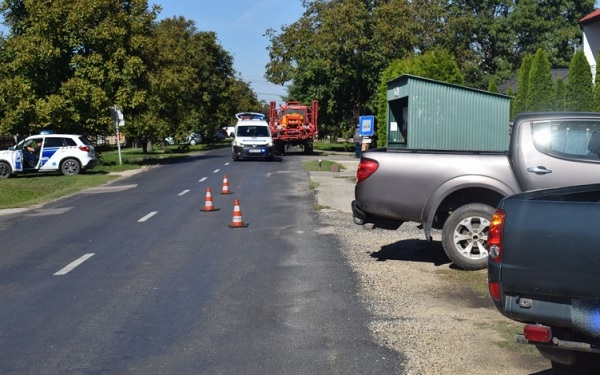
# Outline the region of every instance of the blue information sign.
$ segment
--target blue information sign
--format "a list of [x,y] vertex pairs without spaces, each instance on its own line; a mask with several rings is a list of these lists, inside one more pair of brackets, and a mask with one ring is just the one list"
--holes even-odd
[[361,136],[368,137],[373,136],[374,132],[374,124],[375,120],[373,115],[369,115],[367,116],[360,116],[359,119],[359,133]]

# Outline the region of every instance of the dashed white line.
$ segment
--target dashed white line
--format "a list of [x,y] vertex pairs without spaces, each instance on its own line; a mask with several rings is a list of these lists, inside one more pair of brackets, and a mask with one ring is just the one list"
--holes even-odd
[[213,173],[217,173],[220,172],[220,169],[217,169],[213,171]]
[[207,180],[207,177],[204,177],[200,179],[199,182],[203,182]]
[[88,253],[76,260],[71,263],[59,271],[53,274],[58,276],[65,275],[87,260],[96,254],[92,253]]
[[230,165],[230,162],[228,162],[223,165],[227,166]]
[[182,196],[188,193],[189,192],[191,191],[188,189],[185,190],[178,194],[178,196]]
[[138,222],[144,222],[151,218],[153,216],[158,212],[156,211],[150,213],[138,220]]

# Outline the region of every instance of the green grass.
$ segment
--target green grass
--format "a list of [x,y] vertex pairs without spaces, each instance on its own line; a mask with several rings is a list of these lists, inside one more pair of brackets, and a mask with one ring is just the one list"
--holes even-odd
[[144,154],[141,148],[125,148],[121,150],[121,158],[122,164],[119,163],[119,155],[117,150],[109,151],[101,151],[97,153],[99,163],[94,169],[75,176],[64,176],[58,173],[46,174],[41,173],[33,174],[22,174],[6,179],[0,179],[0,209],[29,207],[48,202],[61,197],[86,189],[104,184],[119,177],[109,173],[141,168],[146,165],[156,165],[167,159],[188,157],[196,152],[211,148],[228,146],[230,142],[224,141],[220,143],[195,145],[185,148],[177,146],[167,146]]
[[341,170],[346,169],[343,165],[335,163],[335,162],[327,160],[323,160],[321,161],[321,165],[319,168],[319,161],[317,160],[310,160],[312,161],[305,162],[303,165],[304,170],[309,171],[330,171],[332,170],[332,166],[337,164]]
[[354,143],[350,142],[341,142],[333,143],[321,141],[315,141],[313,144],[313,148],[315,151],[334,152],[352,152],[354,149]]
[[69,177],[56,174],[27,174],[7,179],[0,180],[0,188],[2,192],[0,195],[0,209],[13,208],[28,207],[47,202],[57,198],[71,194],[84,189],[104,184],[118,177],[105,172],[88,173]]

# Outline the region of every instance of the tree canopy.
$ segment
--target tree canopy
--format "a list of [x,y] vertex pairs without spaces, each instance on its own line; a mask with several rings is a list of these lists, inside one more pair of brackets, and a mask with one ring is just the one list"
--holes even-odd
[[5,0],[0,3],[0,11],[10,32],[0,40],[0,133],[27,135],[44,129],[95,136],[110,134],[112,123],[109,109],[116,104],[124,110],[126,125],[124,129],[127,136],[145,143],[191,131],[213,132],[218,125],[226,125],[237,111],[248,109],[235,106],[232,99],[243,99],[244,105],[260,108],[260,104],[248,85],[235,76],[232,56],[219,45],[214,32],[198,31],[194,22],[181,17],[156,21],[161,8],[149,6],[147,0],[59,0],[50,2],[33,0]]
[[481,89],[489,88],[491,82],[502,83],[515,75],[527,54],[532,56],[539,50],[543,50],[552,67],[568,67],[576,46],[580,44],[582,32],[577,21],[594,10],[595,0],[480,0],[412,0],[304,0],[305,12],[299,20],[278,30],[268,30],[270,61],[266,67],[266,78],[279,85],[290,81],[289,99],[308,101],[317,99],[322,103],[320,117],[325,124],[323,134],[334,134],[342,128],[353,127],[357,114],[377,113],[381,74],[396,60],[413,58],[435,50],[446,50],[454,56],[465,85]]

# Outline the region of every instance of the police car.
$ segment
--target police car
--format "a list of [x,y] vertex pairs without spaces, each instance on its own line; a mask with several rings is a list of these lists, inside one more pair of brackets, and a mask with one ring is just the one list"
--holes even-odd
[[8,178],[17,173],[38,172],[60,172],[65,175],[76,175],[85,170],[91,169],[97,165],[97,160],[94,147],[82,136],[70,134],[39,134],[27,138],[6,150],[0,151],[0,178]]
[[270,131],[269,124],[265,121],[263,113],[245,112],[236,114],[237,122],[235,126],[235,133],[232,142],[232,157],[233,161],[237,161],[243,158],[263,158],[266,160],[274,160],[274,149],[272,136]]

